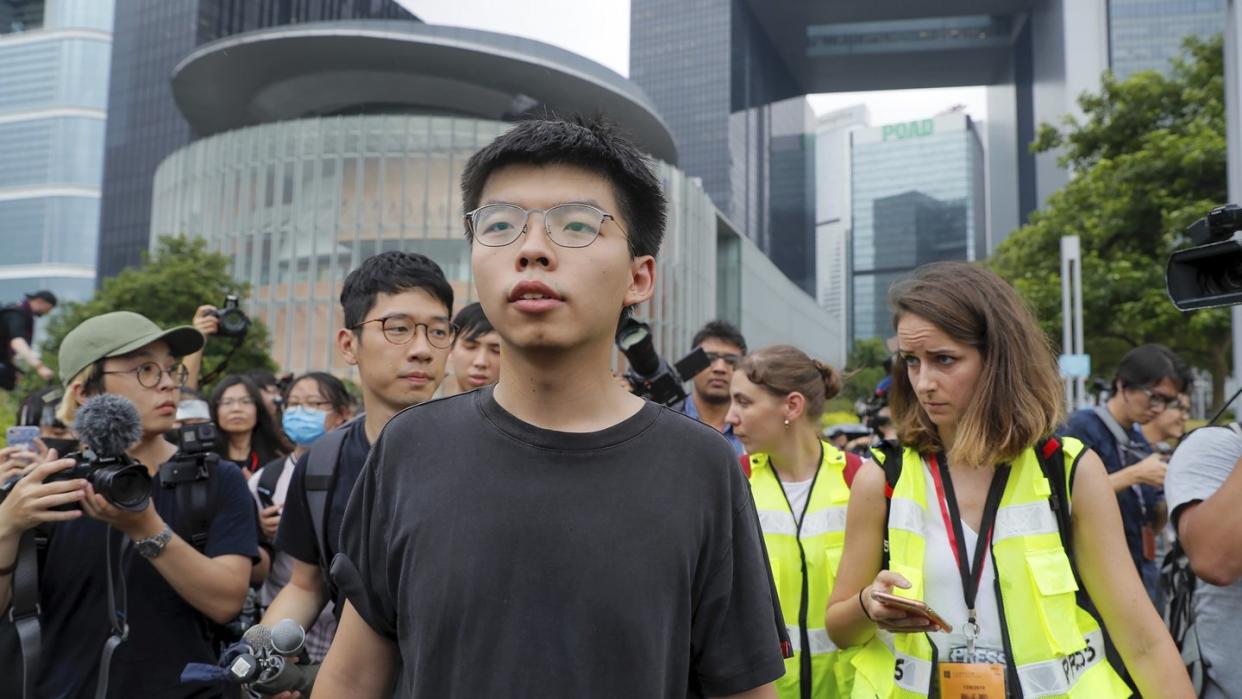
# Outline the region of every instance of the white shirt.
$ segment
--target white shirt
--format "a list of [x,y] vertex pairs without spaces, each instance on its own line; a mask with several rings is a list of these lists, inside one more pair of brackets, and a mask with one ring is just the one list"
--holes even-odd
[[[960,572],[953,552],[928,463],[924,460],[928,505],[924,512],[924,527],[927,534],[924,568],[925,584],[925,602],[953,627],[952,633],[934,632],[928,636],[936,646],[940,662],[959,662],[952,655],[952,650],[966,648],[965,625],[969,617]],[[980,631],[976,644],[977,650],[989,649],[1003,653],[1004,645],[995,590],[995,570],[990,550],[985,559],[975,604],[976,618]],[[966,550],[972,562],[979,539],[978,534],[963,520],[962,525]],[[998,660],[987,660],[981,658],[980,662],[1002,662]]]
[[792,514],[794,515],[795,521],[800,522],[803,516],[815,477],[811,478],[803,481],[791,482],[780,481],[787,499],[791,507]]

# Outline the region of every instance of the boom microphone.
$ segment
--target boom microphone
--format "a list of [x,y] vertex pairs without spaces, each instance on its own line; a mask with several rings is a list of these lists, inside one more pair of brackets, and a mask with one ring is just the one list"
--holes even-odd
[[81,441],[99,457],[112,458],[121,456],[142,437],[141,419],[136,408],[128,399],[116,394],[103,394],[88,399],[75,415],[74,427]]

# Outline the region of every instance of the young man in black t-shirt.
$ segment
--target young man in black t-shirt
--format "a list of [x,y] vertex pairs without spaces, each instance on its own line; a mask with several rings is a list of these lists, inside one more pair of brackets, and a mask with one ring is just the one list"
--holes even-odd
[[397,411],[430,399],[441,383],[455,332],[450,320],[454,294],[440,267],[424,255],[392,251],[368,258],[345,279],[340,298],[345,325],[337,331],[338,350],[348,363],[358,368],[365,415],[341,428],[348,431],[341,444],[325,519],[327,551],[320,551],[320,532],[316,531],[307,505],[306,480],[309,452],[298,461],[292,475],[274,547],[294,558],[290,581],[270,604],[262,622],[269,627],[287,617],[309,629],[329,601],[344,601],[325,585],[322,572],[335,554],[341,523],[353,485],[381,428]]
[[621,311],[651,299],[655,284],[655,256],[664,230],[665,204],[660,185],[636,149],[603,125],[531,120],[517,125],[471,158],[462,177],[475,283],[485,311],[503,341],[499,384],[407,410],[394,417],[375,444],[346,511],[333,575],[349,597],[337,636],[317,679],[316,694],[358,697],[621,697],[776,696],[769,683],[784,673],[776,605],[751,495],[729,443],[712,428],[624,391],[610,374],[613,339]]
[[[43,463],[17,483],[0,505],[0,613],[8,614],[15,550],[22,531],[53,522],[45,558],[39,568],[39,599],[42,634],[41,662],[32,697],[95,697],[105,643],[110,634],[109,557],[125,585],[113,591],[118,618],[128,623],[128,635],[108,662],[108,698],[150,697],[158,699],[224,697],[220,684],[183,684],[179,678],[186,663],[216,663],[216,652],[205,632],[206,622],[227,623],[238,615],[246,595],[252,562],[257,560],[257,531],[254,506],[239,468],[231,462],[216,461],[208,483],[207,500],[212,509],[201,551],[184,538],[199,532],[187,531],[180,496],[187,484],[165,487],[158,474],[178,451],[163,435],[173,426],[179,391],[186,376],[178,358],[202,348],[204,337],[188,325],[164,331],[139,313],[113,312],[86,320],[66,335],[59,350],[59,367],[66,391],[61,404],[61,419],[71,424],[78,404],[101,393],[120,395],[134,404],[140,418],[141,438],[126,453],[146,467],[153,479],[149,503],[139,513],[113,507],[84,479],[47,481],[48,476],[74,465],[70,458]],[[65,504],[78,508],[67,512],[49,508]]]

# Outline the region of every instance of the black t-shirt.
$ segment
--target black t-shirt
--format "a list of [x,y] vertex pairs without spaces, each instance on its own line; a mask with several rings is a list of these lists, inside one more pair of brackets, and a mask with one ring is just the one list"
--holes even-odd
[[[41,670],[36,697],[93,697],[102,649],[109,634],[105,539],[111,544],[114,564],[123,536],[100,521],[84,517],[57,525],[50,542],[45,563],[40,570],[40,598],[44,638]],[[179,677],[186,663],[216,663],[215,653],[204,633],[205,617],[184,600],[146,559],[140,557],[130,544],[121,559],[126,579],[130,636],[113,655],[109,684],[109,697],[200,698],[224,696],[219,685],[182,684]],[[214,469],[211,499],[218,509],[211,522],[204,554],[209,557],[233,554],[257,560],[255,506],[241,473],[235,463],[220,461]],[[151,494],[157,511],[169,526],[177,527],[177,491],[160,485],[157,478]]]
[[[303,562],[318,566],[320,558],[318,533],[314,531],[311,515],[307,508],[305,483],[309,452],[298,460],[291,478],[274,547]],[[347,430],[337,463],[332,490],[332,499],[326,524],[328,532],[328,554],[324,560],[329,561],[335,553],[342,522],[351,491],[367,459],[371,446],[365,431],[365,419],[358,419],[343,428]]]
[[772,681],[784,673],[776,620],[780,618],[749,486],[727,441],[712,428],[652,402],[624,422],[599,432],[580,434],[547,431],[524,423],[498,406],[489,387],[405,410],[387,425],[358,481],[344,521],[334,576],[362,617],[379,633],[397,642],[403,662],[396,694],[405,697],[692,697],[738,693]]
[[10,343],[13,339],[22,338],[28,343],[32,342],[34,328],[35,316],[29,309],[28,305],[18,304],[0,308],[0,353],[0,361],[8,361],[12,359],[13,353]]

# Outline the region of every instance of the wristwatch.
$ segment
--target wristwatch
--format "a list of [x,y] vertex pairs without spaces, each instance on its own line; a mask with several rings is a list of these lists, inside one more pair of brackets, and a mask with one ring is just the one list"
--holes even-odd
[[159,556],[172,538],[172,531],[170,527],[166,526],[163,530],[156,535],[134,541],[134,547],[140,555],[147,559],[153,559]]

